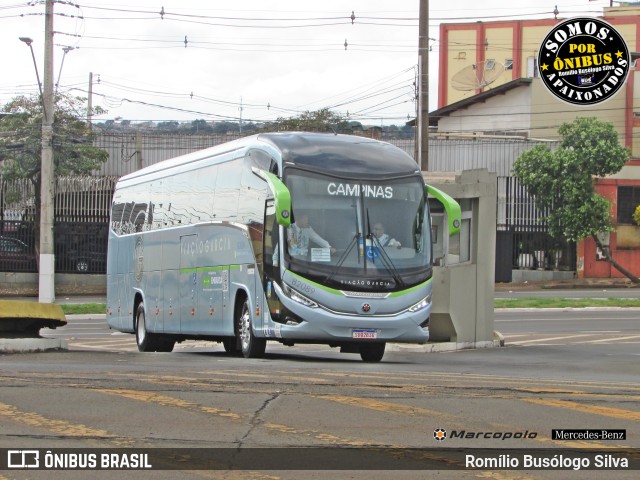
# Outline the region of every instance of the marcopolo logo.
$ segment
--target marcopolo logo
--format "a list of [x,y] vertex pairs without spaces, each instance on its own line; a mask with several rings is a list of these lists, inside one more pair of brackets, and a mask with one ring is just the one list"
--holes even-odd
[[447,433],[445,429],[440,428],[436,428],[433,435],[435,440],[440,442],[445,440],[447,437]]
[[512,439],[533,439],[537,438],[537,432],[523,431],[525,432],[517,432],[486,431],[488,432],[480,431],[454,430],[447,434],[447,431],[441,428],[434,429],[434,439],[438,441],[443,441],[448,438],[453,439],[463,439],[468,440],[477,439],[500,440],[502,441]]
[[556,25],[543,40],[538,57],[538,67],[541,78],[548,89],[558,98],[568,103],[579,105],[593,105],[611,98],[623,85],[630,68],[629,51],[622,37],[610,24],[595,18],[573,18]]

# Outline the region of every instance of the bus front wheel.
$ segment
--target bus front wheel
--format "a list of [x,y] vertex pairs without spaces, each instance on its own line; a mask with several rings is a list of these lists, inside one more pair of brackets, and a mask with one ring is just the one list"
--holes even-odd
[[229,338],[224,338],[222,341],[225,352],[230,355],[234,356],[239,354],[240,353],[240,349],[238,347],[238,341],[236,337],[227,337]]
[[240,340],[242,354],[246,358],[256,358],[260,357],[264,354],[266,347],[266,339],[258,338],[254,335],[251,317],[251,313],[248,299],[245,299],[243,304],[237,317],[238,333]]
[[361,359],[365,362],[379,362],[383,358],[385,350],[386,343],[373,343],[369,344],[364,344],[360,345],[360,353]]

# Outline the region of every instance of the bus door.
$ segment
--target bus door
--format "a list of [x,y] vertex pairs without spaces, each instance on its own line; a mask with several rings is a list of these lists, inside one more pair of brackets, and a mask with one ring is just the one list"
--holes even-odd
[[263,273],[262,277],[263,285],[269,311],[272,318],[276,318],[280,315],[281,307],[280,302],[277,296],[273,290],[273,284],[280,282],[281,241],[279,243],[279,224],[277,221],[275,202],[273,199],[268,199],[265,203],[265,208],[263,238]]
[[253,168],[254,173],[265,180],[269,187],[265,204],[263,227],[262,262],[257,261],[258,266],[263,265],[260,274],[264,293],[267,300],[267,306],[272,319],[277,320],[281,311],[280,301],[274,291],[273,284],[280,284],[282,255],[284,245],[280,238],[280,232],[290,225],[291,197],[289,190],[275,174]]
[[179,305],[180,333],[195,332],[198,330],[197,320],[198,296],[198,280],[197,264],[198,234],[186,235],[180,237],[180,270],[178,284],[179,282],[179,299],[177,299]]
[[218,335],[229,334],[229,328],[226,332],[223,327],[223,306],[228,302],[222,297],[228,295],[229,275],[229,266],[214,266],[201,269],[197,276],[199,284],[200,290],[198,294],[199,298],[199,308],[196,314],[199,332]]

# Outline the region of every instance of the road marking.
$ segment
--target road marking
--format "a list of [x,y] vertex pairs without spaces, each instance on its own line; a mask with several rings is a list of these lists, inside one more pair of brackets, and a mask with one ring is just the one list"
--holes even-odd
[[610,407],[606,407],[584,404],[565,400],[532,398],[522,398],[523,401],[540,405],[560,408],[564,408],[584,413],[604,416],[621,419],[628,421],[640,421],[640,412]]
[[634,336],[617,337],[611,338],[607,338],[595,340],[577,342],[575,342],[580,344],[595,343],[600,343],[617,341],[633,339],[640,339],[640,335],[632,335]]
[[16,422],[33,427],[46,430],[60,435],[72,437],[113,439],[114,443],[125,445],[129,445],[134,441],[125,437],[119,437],[104,430],[88,427],[82,424],[74,424],[67,421],[47,418],[34,412],[22,411],[11,405],[0,403],[0,415],[8,418]]
[[[232,420],[236,422],[247,421],[248,416],[225,410],[203,405],[193,402],[182,400],[153,392],[122,389],[97,389],[96,392],[119,396],[148,403],[154,403],[164,406],[174,407],[191,411],[198,411]],[[308,436],[318,439],[331,444],[358,446],[366,446],[372,444],[370,442],[342,437],[314,430],[298,429],[286,425],[269,422],[265,422],[260,424],[268,429],[289,434]]]
[[592,331],[582,331],[581,333],[601,334],[615,334],[620,333],[622,332],[618,330],[614,331],[612,330],[606,331],[608,330],[603,330],[597,331],[599,330],[594,330]]
[[590,334],[576,334],[572,335],[555,337],[549,337],[538,339],[521,341],[509,342],[507,343],[517,345],[522,344],[527,344],[552,341],[560,340],[571,339],[589,336],[593,336]]
[[441,420],[444,415],[443,413],[417,407],[408,406],[403,404],[373,400],[361,397],[354,397],[339,395],[334,395],[310,394],[311,397],[327,400],[347,405],[390,413],[413,416],[418,415],[437,417]]
[[192,410],[197,410],[238,421],[242,418],[241,415],[225,410],[214,407],[206,406],[192,402],[171,397],[153,392],[142,391],[123,389],[98,389],[97,392],[150,403],[155,403],[165,406],[179,407]]

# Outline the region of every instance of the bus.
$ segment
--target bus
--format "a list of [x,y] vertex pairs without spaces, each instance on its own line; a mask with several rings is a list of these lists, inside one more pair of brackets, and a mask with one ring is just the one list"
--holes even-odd
[[[122,177],[116,185],[111,206],[107,261],[107,323],[112,329],[135,334],[139,351],[172,352],[176,342],[193,339],[221,342],[226,352],[249,358],[263,356],[268,340],[290,346],[297,344],[326,344],[348,353],[355,353],[368,363],[382,360],[387,342],[424,344],[428,341],[432,291],[432,234],[428,198],[433,197],[444,205],[451,235],[460,228],[460,206],[449,195],[425,183],[416,162],[401,149],[381,141],[348,135],[280,132],[257,134],[158,163]],[[374,226],[382,226],[393,239],[393,246],[384,245],[374,232]],[[306,245],[295,238],[301,232],[307,232]]]

